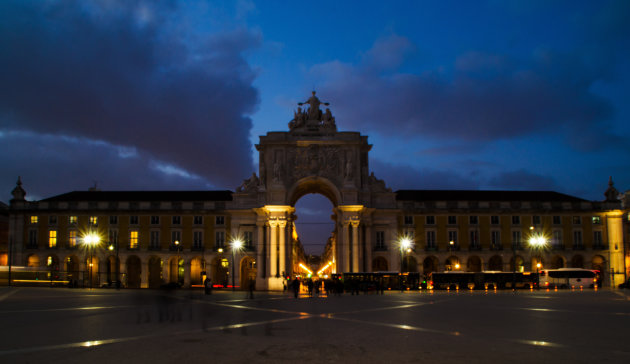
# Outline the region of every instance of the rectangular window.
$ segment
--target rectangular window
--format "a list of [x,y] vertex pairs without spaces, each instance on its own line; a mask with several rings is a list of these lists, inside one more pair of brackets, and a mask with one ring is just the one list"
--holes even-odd
[[153,225],[159,225],[160,223],[160,218],[161,217],[157,216],[154,215],[150,217],[150,223]]
[[223,226],[225,223],[225,217],[223,216],[216,216],[215,219],[215,225],[219,226]]
[[457,238],[457,231],[455,230],[449,230],[448,232],[448,236],[449,246],[453,247],[457,247],[458,243]]
[[469,216],[469,224],[472,225],[478,225],[478,216]]
[[138,225],[138,216],[136,215],[134,215],[129,217],[129,221],[130,225]]
[[171,243],[175,244],[175,242],[177,242],[181,243],[181,231],[177,230],[173,230],[172,232],[171,230]]
[[592,219],[592,223],[596,225],[602,224],[601,223],[601,217],[599,216],[593,216]]
[[448,216],[448,224],[451,225],[456,225],[457,223],[457,217],[455,216]]
[[376,240],[375,249],[382,250],[383,250],[386,248],[385,243],[385,232],[383,231],[376,231]]
[[31,229],[33,230],[29,230],[29,236],[28,245],[30,248],[37,247],[37,230]]
[[404,225],[413,225],[413,216],[409,215],[405,215],[404,218]]
[[471,230],[470,233],[470,245],[472,248],[476,248],[479,247],[479,231],[477,230]]
[[521,231],[512,231],[512,243],[513,247],[518,249],[521,248]]
[[431,216],[426,216],[426,224],[429,225],[435,225],[435,216],[429,215]]
[[156,249],[160,247],[160,232],[156,230],[154,230],[150,232],[150,246],[152,249]]
[[581,216],[573,216],[572,219],[573,225],[581,225]]
[[131,232],[130,230],[129,249],[137,249],[139,245],[139,234],[137,230],[132,230]]
[[499,225],[500,221],[499,216],[494,215],[492,216],[491,217],[491,224],[494,225]]
[[50,230],[49,233],[49,237],[48,246],[49,248],[53,248],[57,247],[57,231],[55,230]]
[[118,230],[109,230],[109,242],[116,245],[118,244]]
[[193,234],[193,247],[196,248],[202,248],[203,246],[203,232],[201,231],[194,231]]
[[562,239],[562,231],[560,230],[554,230],[552,234],[553,234],[552,241],[553,247],[558,248],[562,248],[563,244]]
[[75,230],[69,230],[68,233],[68,247],[71,248],[75,248],[77,245],[77,231]]
[[521,221],[520,223],[520,216],[514,215],[516,216],[512,216],[512,224],[515,225],[520,225]]
[[426,232],[427,238],[427,248],[431,248],[432,249],[436,247],[436,232],[432,230],[430,230]]
[[561,225],[561,216],[553,216],[552,221],[554,225]]
[[491,231],[491,243],[494,249],[498,249],[497,250],[501,248],[500,231],[496,230],[492,230],[494,231]]
[[96,216],[90,216],[89,219],[89,224],[93,226],[99,225],[98,224],[98,217]]
[[172,216],[172,224],[175,225],[180,225],[181,223],[181,216]]
[[593,246],[599,248],[603,247],[602,231],[594,231],[593,234]]
[[56,225],[57,223],[57,216],[49,216],[49,224],[52,225]]
[[253,242],[253,232],[249,231],[245,231],[247,232],[244,232],[244,244],[246,248],[252,248]]
[[30,223],[33,224],[37,224],[38,222],[38,216],[30,216]]
[[78,224],[77,223],[77,216],[69,216],[69,224],[74,225]]
[[112,215],[114,216],[109,216],[109,224],[112,225],[117,225],[118,223],[118,216]]
[[198,215],[193,217],[193,224],[196,225],[202,225],[203,223],[203,217]]
[[224,248],[225,244],[225,232],[221,231],[217,231],[215,234],[215,247],[220,248]]
[[533,225],[541,225],[541,216],[536,215],[535,214],[532,218]]

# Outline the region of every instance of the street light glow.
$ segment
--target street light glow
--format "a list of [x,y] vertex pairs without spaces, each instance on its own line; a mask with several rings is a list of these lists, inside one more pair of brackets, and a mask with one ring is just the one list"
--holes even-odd
[[541,248],[545,246],[547,242],[547,240],[544,235],[540,234],[535,234],[530,237],[528,242],[531,247],[537,248]]
[[238,238],[232,241],[232,249],[234,250],[238,250],[242,248],[243,244],[243,242],[239,239],[241,238]]
[[82,241],[84,244],[90,247],[100,244],[101,239],[99,235],[97,233],[93,232],[89,232],[83,236]]
[[400,243],[401,249],[406,250],[410,249],[412,244],[412,240],[409,237],[405,236],[400,241]]

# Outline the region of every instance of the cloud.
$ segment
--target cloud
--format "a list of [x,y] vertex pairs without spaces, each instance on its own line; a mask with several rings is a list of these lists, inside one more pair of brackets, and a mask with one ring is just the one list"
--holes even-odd
[[519,170],[515,171],[510,171],[501,173],[493,177],[486,183],[490,189],[504,189],[508,188],[512,190],[556,190],[559,188],[553,178],[536,174],[525,170]]
[[[323,80],[322,95],[336,101],[334,111],[338,120],[344,120],[345,127],[366,129],[387,135],[409,138],[415,135],[470,141],[490,141],[514,138],[541,133],[557,133],[570,129],[570,141],[574,147],[584,149],[605,147],[586,142],[594,136],[609,137],[606,126],[615,113],[609,101],[592,92],[593,84],[601,79],[605,73],[603,64],[591,64],[578,52],[561,52],[548,49],[535,49],[525,58],[479,51],[471,51],[462,54],[443,67],[414,73],[406,73],[390,66],[400,64],[411,46],[409,41],[403,42],[400,36],[395,35],[377,40],[368,54],[381,54],[380,49],[390,50],[386,61],[378,62],[367,60],[357,64],[350,64],[337,61],[315,65],[310,70],[310,76]],[[590,138],[575,138],[586,133]]]
[[[54,135],[47,135],[28,132],[0,132],[0,165],[4,166],[3,173],[7,178],[0,180],[0,200],[7,202],[10,198],[10,191],[14,188],[17,177],[21,176],[29,200],[38,199],[74,190],[86,190],[96,184],[100,188],[106,190],[173,190],[175,185],[182,190],[195,190],[215,188],[210,182],[202,177],[155,159],[145,153],[137,152],[129,153],[130,148],[88,139]],[[165,173],[166,165],[172,169],[172,173]]]
[[[102,2],[36,2],[4,1],[0,6],[0,65],[0,129],[28,131],[101,141],[143,154],[145,162],[156,160],[224,187],[232,187],[252,170],[249,135],[252,124],[250,117],[257,107],[259,96],[252,83],[256,76],[243,57],[243,53],[258,46],[262,40],[260,34],[243,29],[235,29],[221,33],[193,32],[194,28],[182,26],[190,15],[173,3],[112,1]],[[146,178],[146,185],[154,180]]]

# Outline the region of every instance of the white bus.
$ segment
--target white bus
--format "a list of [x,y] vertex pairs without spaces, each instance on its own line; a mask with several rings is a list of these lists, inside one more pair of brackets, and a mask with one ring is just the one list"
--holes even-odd
[[561,268],[559,269],[544,269],[539,272],[539,281],[540,287],[561,288],[585,287],[592,288],[597,287],[600,274],[599,276],[599,271],[579,268]]

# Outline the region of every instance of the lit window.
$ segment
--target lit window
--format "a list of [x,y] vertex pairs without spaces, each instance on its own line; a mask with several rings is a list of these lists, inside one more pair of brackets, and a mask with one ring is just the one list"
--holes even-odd
[[98,217],[96,216],[90,216],[89,221],[90,225],[97,225],[98,223]]
[[130,249],[137,249],[138,247],[138,231],[132,230],[134,231],[130,231],[130,235],[129,246]]
[[224,259],[221,260],[221,266],[225,268],[229,267],[229,262],[228,260],[224,258]]
[[49,242],[48,247],[51,248],[55,248],[57,245],[57,231],[55,230],[50,230],[49,233]]
[[76,247],[77,243],[77,231],[75,230],[70,230],[68,233],[69,240],[68,241],[68,245],[71,249],[72,248]]
[[70,216],[69,219],[69,223],[72,224],[77,224],[77,216]]
[[592,218],[592,222],[593,224],[597,224],[597,225],[601,224],[601,217],[599,216],[593,216]]
[[53,258],[52,256],[48,256],[47,259],[47,266],[49,266],[50,267],[53,263]]
[[33,224],[37,224],[38,222],[38,216],[31,216],[30,219],[30,223]]

